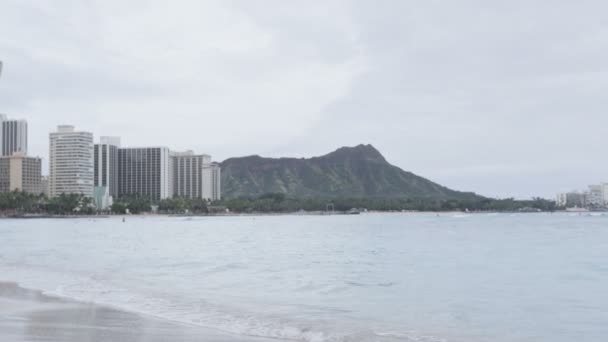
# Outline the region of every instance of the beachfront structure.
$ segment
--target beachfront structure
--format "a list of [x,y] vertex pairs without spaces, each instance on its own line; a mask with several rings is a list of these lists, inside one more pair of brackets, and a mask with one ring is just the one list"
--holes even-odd
[[74,126],[66,125],[62,125],[57,127],[57,131],[50,133],[49,174],[49,191],[51,197],[57,196],[63,193],[68,194],[82,194],[86,196],[92,197],[94,185],[94,162],[93,153],[94,149],[93,138],[93,134],[89,132],[75,131]]
[[48,197],[49,195],[50,197],[49,188],[49,177],[47,176],[42,176],[41,178],[40,189],[40,193],[43,194]]
[[560,207],[565,207],[567,204],[567,193],[558,193],[556,196],[556,205]]
[[4,143],[3,130],[3,123],[8,120],[7,116],[4,114],[0,113],[0,156],[3,156],[3,147]]
[[0,114],[0,156],[10,156],[14,153],[18,153],[23,155],[27,155],[28,144],[27,143],[27,133],[28,135],[27,121],[23,120],[10,120],[4,115]]
[[170,153],[169,149],[165,147],[147,147],[143,148],[119,148],[118,151],[118,196],[142,196],[154,201],[168,198],[172,196],[172,187]]
[[220,200],[221,198],[221,168],[219,164],[217,163],[212,163],[211,167],[212,181],[212,192],[211,199],[215,201],[216,200]]
[[100,142],[94,145],[94,187],[105,187],[109,190],[107,192],[109,196],[117,196],[119,183],[118,174],[119,167],[118,164],[118,150],[120,147],[120,138],[116,137],[100,137]]
[[603,189],[602,185],[589,185],[588,188],[589,190],[586,192],[586,196],[585,201],[587,206],[595,208],[602,207],[605,205],[603,197]]
[[93,202],[97,210],[107,210],[112,206],[113,202],[113,197],[109,193],[109,188],[105,186],[95,186],[93,194]]
[[210,194],[210,182],[206,179],[210,177],[210,172],[205,172],[211,163],[211,156],[202,154],[197,156],[191,151],[186,152],[174,152],[171,157],[172,167],[173,196],[189,198],[209,198]]
[[602,197],[603,202],[604,206],[608,206],[608,183],[601,183]]
[[207,200],[215,200],[219,199],[219,185],[213,175],[217,176],[219,168],[217,164],[211,163],[211,156],[204,154],[195,154],[191,151],[186,152],[172,153],[173,189],[173,195],[186,198],[201,198]]
[[4,156],[0,157],[0,192],[20,191],[35,194],[41,194],[41,159],[36,157],[28,157],[21,153],[14,153],[10,156]]

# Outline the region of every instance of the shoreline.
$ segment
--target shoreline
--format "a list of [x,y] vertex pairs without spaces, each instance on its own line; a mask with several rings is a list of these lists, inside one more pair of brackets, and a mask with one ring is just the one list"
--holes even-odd
[[201,341],[234,342],[238,341],[257,342],[279,341],[273,339],[234,335],[216,330],[126,311],[92,303],[81,302],[67,298],[46,295],[42,291],[24,288],[13,282],[0,281],[0,340],[5,341],[23,342],[27,341],[74,342],[88,341],[97,342],[114,342],[147,341],[153,342],[174,341],[194,342]]
[[[0,215],[0,219],[77,219],[98,219],[121,218],[146,218],[165,217],[188,218],[217,217],[248,217],[271,216],[353,216],[353,214],[346,212],[324,212],[317,211],[313,212],[263,212],[241,213],[203,214],[119,214],[83,215],[38,215],[34,214],[14,215]],[[369,214],[432,214],[440,216],[447,214],[465,214],[469,215],[484,214],[587,214],[608,214],[608,211],[579,211],[558,210],[554,211],[453,211],[373,211],[361,212],[362,215]]]

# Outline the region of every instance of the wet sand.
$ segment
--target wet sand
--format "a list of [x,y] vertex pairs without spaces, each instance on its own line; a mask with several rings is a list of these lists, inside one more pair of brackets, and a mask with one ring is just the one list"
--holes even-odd
[[127,342],[134,341],[159,342],[182,341],[186,342],[195,341],[213,341],[230,342],[239,341],[260,342],[277,341],[272,340],[244,337],[227,334],[213,330],[153,318],[92,304],[78,302],[47,296],[37,291],[24,289],[12,283],[0,283],[0,341],[22,342],[27,341],[72,342]]

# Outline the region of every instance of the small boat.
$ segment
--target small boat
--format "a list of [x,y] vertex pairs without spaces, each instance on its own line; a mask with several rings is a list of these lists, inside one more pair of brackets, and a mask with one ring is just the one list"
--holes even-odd
[[352,215],[358,215],[360,214],[360,210],[355,208],[351,208],[348,212],[347,210],[347,214]]

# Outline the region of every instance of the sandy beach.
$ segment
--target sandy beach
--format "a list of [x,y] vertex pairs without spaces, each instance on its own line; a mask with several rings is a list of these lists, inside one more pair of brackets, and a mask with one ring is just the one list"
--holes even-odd
[[236,336],[219,332],[214,330],[157,319],[88,303],[83,303],[47,296],[37,291],[28,290],[20,287],[13,283],[0,283],[0,341],[22,342],[27,341],[71,342],[119,342],[142,341],[157,342],[182,341],[186,342],[193,341],[244,341],[261,342],[269,340]]

